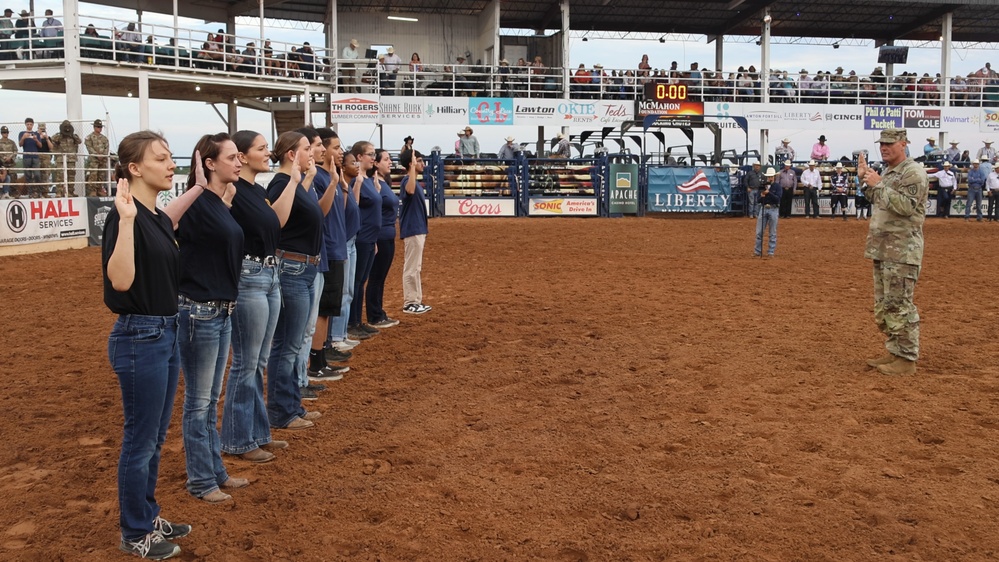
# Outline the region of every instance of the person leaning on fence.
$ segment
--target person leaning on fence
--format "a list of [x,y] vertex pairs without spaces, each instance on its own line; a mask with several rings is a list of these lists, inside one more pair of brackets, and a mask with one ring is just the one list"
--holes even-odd
[[966,179],[967,183],[966,204],[964,217],[965,221],[970,220],[971,205],[975,204],[977,211],[977,221],[982,222],[983,189],[986,183],[987,173],[977,160],[973,160],[971,169],[968,170]]
[[764,185],[761,189],[760,198],[761,210],[757,221],[754,257],[763,257],[763,239],[764,231],[768,232],[768,244],[766,254],[767,259],[774,257],[777,243],[777,226],[779,215],[779,206],[782,193],[782,189],[779,182],[775,180],[776,172],[772,167],[767,169],[764,178]]
[[82,140],[75,132],[75,128],[69,120],[64,120],[60,125],[59,132],[51,138],[54,146],[55,157],[54,180],[56,184],[57,194],[60,198],[67,195],[74,198],[76,194],[75,190],[77,174],[78,153]]
[[752,164],[752,168],[744,175],[744,184],[746,189],[747,199],[747,204],[748,217],[756,219],[759,213],[759,204],[760,190],[763,184],[764,178],[761,171],[761,163],[757,161]]
[[86,162],[86,193],[87,197],[107,196],[107,174],[109,159],[109,141],[102,133],[104,124],[98,119],[93,122],[94,131],[86,137],[84,143],[89,155]]
[[928,178],[922,166],[904,154],[907,138],[906,129],[884,129],[879,139],[881,157],[888,167],[882,175],[868,167],[862,153],[859,157],[858,172],[868,186],[866,194],[874,209],[866,244],[865,258],[873,260],[874,276],[875,320],[879,328],[888,338],[885,344],[887,355],[869,360],[868,364],[882,373],[891,375],[914,374],[919,353],[919,315],[913,300],[913,294],[920,272],[923,254],[923,231],[928,193]]
[[843,220],[847,220],[848,194],[848,177],[844,169],[842,162],[836,162],[834,173],[830,176],[831,194],[831,200],[830,209],[831,217],[834,221],[836,212],[838,206],[841,212]]

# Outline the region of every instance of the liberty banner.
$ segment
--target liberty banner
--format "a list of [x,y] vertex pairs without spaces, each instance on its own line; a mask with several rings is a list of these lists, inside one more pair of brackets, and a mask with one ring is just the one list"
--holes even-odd
[[648,172],[648,189],[647,208],[649,212],[709,212],[713,213],[728,212],[731,207],[731,190],[728,173],[716,171],[710,168],[649,167]]

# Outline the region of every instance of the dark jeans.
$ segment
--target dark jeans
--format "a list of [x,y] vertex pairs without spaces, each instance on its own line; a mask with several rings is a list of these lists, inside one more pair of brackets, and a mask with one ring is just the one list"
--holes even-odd
[[361,324],[362,310],[365,300],[360,297],[364,294],[364,287],[370,273],[375,256],[375,244],[366,242],[357,241],[355,244],[357,255],[357,261],[355,273],[354,288],[353,293],[354,297],[351,303],[348,322],[348,326],[357,326]]
[[365,295],[367,310],[367,318],[369,325],[385,320],[387,316],[383,308],[384,289],[386,280],[394,258],[395,250],[395,239],[379,239],[377,243],[377,251],[372,264]]
[[988,202],[989,202],[987,214],[987,218],[990,220],[999,220],[999,192],[990,191],[988,193]]
[[[808,187],[804,188],[804,202],[805,216],[819,217],[818,189]],[[810,206],[814,209],[810,211]]]
[[938,203],[937,210],[937,217],[950,217],[951,197],[942,188],[938,188],[937,203]]
[[794,194],[794,188],[785,188],[782,192],[781,200],[779,206],[779,217],[784,218],[791,217]]

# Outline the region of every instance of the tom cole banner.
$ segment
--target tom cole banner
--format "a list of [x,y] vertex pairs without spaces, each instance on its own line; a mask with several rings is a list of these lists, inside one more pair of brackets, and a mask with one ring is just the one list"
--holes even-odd
[[647,209],[651,212],[728,212],[731,207],[731,190],[728,173],[716,171],[710,168],[648,168],[648,188]]

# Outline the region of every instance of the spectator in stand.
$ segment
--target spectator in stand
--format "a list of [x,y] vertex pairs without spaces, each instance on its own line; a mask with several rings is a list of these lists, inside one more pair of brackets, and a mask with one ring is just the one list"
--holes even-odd
[[136,24],[133,22],[129,22],[125,29],[115,32],[115,37],[117,40],[117,48],[124,61],[129,62],[137,63],[141,62],[141,54],[143,51],[143,47],[140,34],[136,31]]
[[514,160],[516,157],[516,153],[519,149],[519,147],[515,145],[515,138],[512,136],[507,136],[505,139],[506,142],[500,148],[497,153],[497,158],[501,160]]
[[747,211],[749,217],[755,219],[759,213],[759,203],[760,191],[763,186],[764,177],[761,172],[761,163],[757,161],[752,164],[751,169],[744,175],[744,181],[747,197]]
[[650,72],[652,68],[649,62],[649,57],[647,54],[643,54],[640,62],[638,68],[637,76],[639,84],[643,84],[649,81]]
[[821,135],[817,138],[818,142],[814,144],[811,151],[810,158],[818,162],[827,161],[830,159],[830,149],[826,144],[826,139],[825,135]]
[[962,75],[957,75],[951,79],[951,83],[950,87],[951,93],[952,105],[957,106],[965,106],[968,88],[967,80]]
[[[50,39],[55,40],[63,31],[63,26],[61,22],[54,17],[52,9],[46,9],[45,14],[46,18],[43,22],[39,35],[46,40]],[[62,50],[47,49],[41,53],[44,58],[61,58],[62,54]]]
[[806,217],[811,218],[819,218],[819,212],[818,193],[822,186],[822,180],[820,172],[816,169],[817,163],[814,159],[808,162],[808,169],[802,172],[801,179],[804,192],[804,212]]
[[782,164],[786,162],[795,160],[796,152],[790,145],[790,139],[785,137],[781,141],[781,146],[777,147],[775,151],[775,163]]
[[790,217],[792,213],[793,200],[798,179],[796,171],[793,169],[791,159],[784,159],[782,170],[778,173],[777,180],[782,189],[782,193],[779,211],[779,217],[784,218]]
[[754,257],[764,257],[763,250],[763,234],[766,229],[769,236],[766,258],[773,258],[775,253],[777,241],[777,225],[779,216],[778,209],[782,194],[782,189],[779,182],[773,180],[777,174],[772,167],[767,169],[764,179],[765,184],[760,195],[760,201],[762,208],[757,222],[754,252]]
[[15,166],[18,149],[18,144],[9,138],[9,128],[3,125],[0,129],[0,166],[8,170],[8,181],[14,178],[12,170]]
[[411,149],[400,154],[400,164],[407,170],[407,174],[401,179],[399,196],[401,200],[401,207],[399,223],[399,235],[404,243],[404,263],[402,276],[404,304],[403,312],[413,314],[422,314],[430,311],[432,307],[422,303],[423,297],[421,274],[424,249],[428,228],[426,201],[421,179],[424,169],[423,157],[420,152]]
[[257,55],[254,42],[248,42],[241,54],[243,61],[243,66],[239,69],[241,72],[261,74],[260,61]]
[[344,92],[351,93],[359,93],[359,77],[357,74],[357,63],[353,62],[360,58],[359,43],[357,39],[351,39],[347,47],[344,48],[341,54],[341,58],[346,60],[342,65],[342,71],[343,77],[341,83]]
[[960,141],[949,141],[950,147],[945,150],[944,157],[947,161],[956,162],[961,162],[961,150],[957,147]]
[[[951,199],[957,186],[957,178],[955,174],[951,169],[952,165],[949,161],[945,161],[941,167],[943,168],[930,176],[937,178],[938,182],[937,193],[937,216],[945,218],[949,218],[950,214]],[[973,160],[972,163],[977,163],[977,160]]]
[[844,169],[842,162],[836,162],[834,173],[830,176],[831,192],[831,219],[835,220],[837,206],[839,206],[843,220],[847,220],[848,194],[848,177]]
[[[383,90],[387,91],[389,95],[396,95],[397,82],[399,70],[403,62],[401,58],[395,51],[394,47],[387,47],[387,53],[384,60],[385,70],[387,75],[385,78],[386,82],[383,86]],[[382,95],[386,95],[384,91]]]
[[304,42],[302,47],[297,52],[299,56],[299,68],[302,73],[302,78],[309,80],[315,80],[315,54],[309,42]]
[[14,35],[14,24],[12,20],[13,10],[7,7],[4,12],[3,16],[0,20],[0,61],[7,60],[13,60],[15,56],[8,42]]
[[570,91],[577,97],[582,98],[586,98],[590,97],[590,86],[592,82],[592,77],[589,71],[585,68],[585,64],[581,63],[577,69],[571,81]]
[[924,156],[928,157],[932,155],[933,152],[939,150],[935,143],[936,139],[932,137],[926,137],[927,143],[923,148]]
[[988,190],[988,199],[989,203],[987,215],[989,222],[999,221],[999,173],[994,168],[988,175],[986,181],[986,187]]
[[466,158],[479,158],[480,152],[479,142],[473,134],[473,130],[470,126],[466,126],[463,132],[463,136],[459,140],[459,152],[461,157]]
[[11,179],[9,168],[0,162],[0,198],[5,199],[9,199],[11,196],[11,189],[10,185]]
[[43,197],[48,197],[50,193],[49,189],[51,180],[50,171],[53,165],[52,160],[52,153],[56,149],[51,137],[47,132],[47,125],[44,123],[38,123],[38,131],[41,141],[38,152],[39,160],[39,175],[41,183],[41,188],[44,193]]
[[567,159],[571,157],[571,147],[570,142],[565,133],[559,133],[557,137],[557,144],[551,155],[554,158],[558,158]]
[[983,140],[984,146],[977,151],[976,159],[983,163],[988,162],[990,165],[996,163],[997,153],[996,149],[992,147],[993,141],[989,140]]
[[982,206],[983,201],[982,197],[983,195],[982,191],[985,185],[988,174],[981,166],[979,162],[973,160],[971,169],[968,170],[966,179],[967,183],[966,204],[964,217],[967,222],[970,218],[971,209],[973,202],[977,207],[977,221],[982,223],[982,217],[983,213]]

